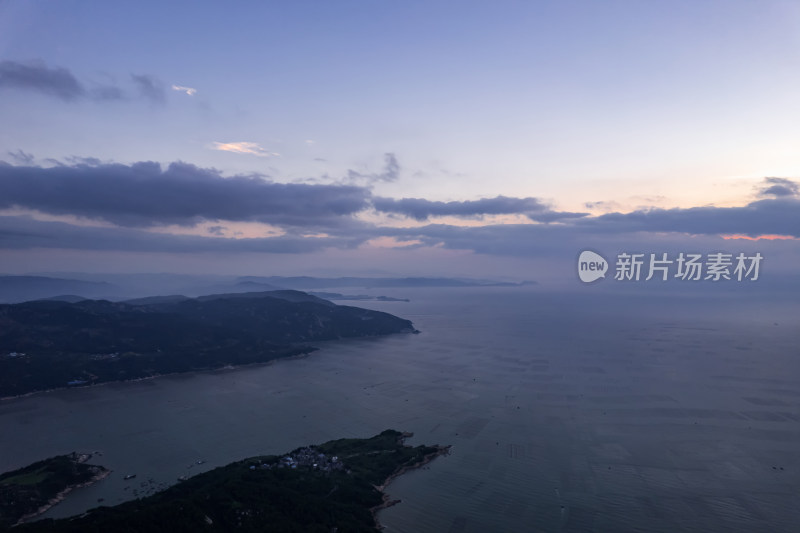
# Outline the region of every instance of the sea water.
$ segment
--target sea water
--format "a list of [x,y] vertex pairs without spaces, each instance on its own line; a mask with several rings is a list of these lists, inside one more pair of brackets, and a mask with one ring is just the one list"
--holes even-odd
[[409,444],[452,444],[452,454],[394,480],[387,490],[391,498],[403,501],[378,515],[387,532],[586,531],[794,531],[800,520],[800,352],[800,311],[794,303],[751,302],[743,298],[687,301],[665,296],[549,293],[535,288],[385,289],[380,294],[411,298],[411,302],[354,302],[361,306],[386,311],[412,320],[421,333],[315,344],[322,348],[306,357],[257,366],[50,392],[0,402],[0,472],[60,453],[100,451],[92,461],[112,469],[114,474],[93,486],[77,490],[45,516],[70,516],[94,507],[143,496],[185,477],[252,455],[286,452],[296,447],[343,437],[368,437],[388,428],[414,432]]

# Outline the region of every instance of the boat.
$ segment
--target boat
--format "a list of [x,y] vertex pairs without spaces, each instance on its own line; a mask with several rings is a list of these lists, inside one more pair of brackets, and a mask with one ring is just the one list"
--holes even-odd
[[131,479],[136,478],[136,474],[129,474],[123,477],[124,480],[128,480]]

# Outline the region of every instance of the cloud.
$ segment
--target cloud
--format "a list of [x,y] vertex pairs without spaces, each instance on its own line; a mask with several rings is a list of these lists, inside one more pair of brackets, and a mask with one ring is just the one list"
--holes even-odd
[[761,235],[754,237],[749,236],[745,235],[722,235],[722,238],[728,240],[747,240],[754,241],[765,240],[769,241],[778,240],[795,240],[799,238],[787,235]]
[[543,211],[547,208],[538,200],[534,198],[514,198],[502,196],[498,196],[494,198],[469,201],[452,201],[448,202],[434,201],[418,198],[410,198],[396,199],[377,197],[372,200],[375,209],[382,212],[400,214],[422,221],[432,216],[472,216],[490,214],[507,214]]
[[104,163],[100,159],[93,157],[69,156],[65,158],[65,159],[74,165],[93,166],[98,166]]
[[[613,218],[587,217],[558,224],[499,224],[480,226],[458,226],[446,224],[430,224],[420,227],[384,227],[360,222],[348,216],[315,216],[313,210],[297,209],[292,213],[267,217],[271,219],[293,216],[303,218],[306,226],[284,226],[283,234],[267,237],[235,239],[227,235],[231,232],[221,225],[205,228],[209,235],[189,235],[147,231],[147,227],[98,227],[36,220],[29,216],[0,216],[0,249],[68,249],[176,253],[215,252],[223,253],[254,252],[293,254],[314,252],[328,249],[351,250],[366,243],[406,249],[435,248],[466,251],[489,256],[552,258],[571,263],[577,250],[591,245],[600,250],[658,252],[676,251],[709,252],[719,249],[731,249],[726,243],[735,243],[737,251],[753,246],[783,246],[787,253],[797,253],[796,240],[763,239],[756,241],[741,238],[744,234],[727,234],[720,230],[736,227],[736,221],[746,209],[753,213],[745,225],[759,218],[762,225],[750,229],[762,231],[770,227],[781,227],[780,235],[792,234],[799,237],[800,224],[794,224],[800,200],[766,200],[738,208],[703,208],[651,211],[641,220],[643,213],[616,214]],[[232,197],[220,197],[220,202],[247,213],[249,206]],[[285,205],[294,205],[290,198],[305,197],[302,189],[275,199]],[[328,186],[305,186],[313,188],[324,200],[330,200],[333,190]],[[121,208],[115,201],[121,191],[112,186],[107,209]],[[358,189],[361,200],[349,208],[352,213],[365,203],[366,189]],[[170,186],[151,195],[154,200],[167,193]],[[239,190],[238,195],[252,195],[252,190]],[[203,195],[219,197],[215,192],[207,190]],[[732,235],[740,240],[724,241]],[[161,178],[171,183],[173,177]],[[694,234],[690,240],[684,233]],[[716,218],[714,225],[707,222]]]
[[383,155],[385,164],[383,173],[377,176],[379,181],[389,182],[396,181],[399,176],[400,167],[394,153],[387,153]]
[[[571,263],[577,250],[590,246],[609,251],[636,251],[659,252],[674,251],[712,252],[718,247],[731,248],[715,235],[702,236],[688,241],[685,236],[673,233],[656,235],[642,232],[607,232],[595,233],[573,225],[513,224],[470,227],[435,224],[415,228],[369,227],[364,226],[334,230],[327,228],[324,232],[292,231],[280,236],[238,239],[221,237],[215,228],[209,228],[209,236],[173,234],[147,231],[141,228],[80,226],[61,222],[38,221],[26,216],[0,216],[0,249],[13,250],[38,249],[73,249],[84,250],[183,253],[212,252],[231,254],[243,252],[292,254],[307,253],[329,249],[351,250],[366,243],[389,245],[394,248],[415,249],[427,247],[469,251],[484,255],[506,257],[548,257]],[[766,246],[771,241],[743,241],[736,241],[735,249],[742,250],[751,245]],[[790,246],[797,241],[779,241],[782,246]]]
[[362,187],[342,185],[284,184],[269,181],[260,176],[243,176],[223,177],[218,171],[178,162],[170,164],[164,171],[157,162],[140,162],[129,165],[100,163],[90,158],[90,164],[76,164],[51,167],[15,166],[0,162],[0,208],[18,207],[56,215],[71,215],[110,222],[117,225],[142,227],[172,224],[190,226],[204,220],[251,221],[293,226],[312,226],[316,224],[339,226],[347,223],[335,219],[349,216],[368,207],[369,191]]
[[[423,246],[468,251],[484,255],[507,257],[553,257],[573,259],[578,250],[593,247],[600,250],[615,251],[661,252],[676,251],[709,253],[727,249],[745,249],[749,246],[765,246],[769,243],[779,243],[783,246],[793,246],[798,240],[776,238],[730,241],[725,241],[726,237],[715,233],[699,233],[689,238],[681,232],[656,232],[636,231],[636,227],[606,228],[569,224],[552,225],[538,224],[499,224],[483,226],[457,226],[445,224],[430,224],[422,227],[406,228],[380,228],[381,234],[403,242],[419,241]],[[728,242],[736,242],[735,247],[731,248]],[[790,250],[800,251],[796,246]]]
[[777,198],[756,201],[741,207],[705,207],[639,210],[628,213],[611,213],[575,221],[575,226],[591,232],[615,233],[632,232],[673,232],[697,235],[716,235],[737,234],[753,236],[771,234],[800,236],[800,198]]
[[547,210],[540,213],[527,213],[526,216],[533,221],[547,223],[554,222],[558,222],[581,218],[589,216],[589,213],[583,212],[571,212],[563,211]]
[[482,226],[456,226],[444,224],[432,224],[416,228],[383,228],[384,233],[400,241],[418,241],[427,246],[461,250],[469,250],[481,254],[507,256],[533,256],[556,255],[562,253],[565,248],[572,249],[585,245],[587,239],[573,227],[529,224],[509,224]]
[[619,209],[621,204],[616,201],[604,201],[595,201],[585,202],[584,205],[587,209],[596,209],[606,211],[610,211],[615,209]]
[[68,101],[72,101],[85,96],[86,90],[71,72],[63,68],[50,68],[39,62],[31,63],[23,63],[9,60],[0,62],[0,87],[4,87],[36,91]]
[[[16,61],[0,61],[0,89],[5,88],[33,91],[52,96],[67,102],[86,100],[97,102],[105,102],[126,100],[130,98],[123,89],[114,85],[87,85],[78,80],[76,76],[66,68],[46,66],[42,61],[36,61],[27,63]],[[153,103],[162,104],[165,100],[165,92],[162,83],[152,75],[132,75],[131,78],[136,90],[141,97]]]
[[172,85],[171,88],[176,91],[183,92],[188,95],[190,96],[194,96],[197,92],[198,91],[194,88],[184,86],[176,85]]
[[759,196],[790,197],[796,197],[800,196],[800,183],[785,178],[769,177],[765,177],[763,186],[759,192]]
[[155,104],[163,104],[166,98],[163,84],[155,77],[148,75],[131,75],[131,78],[136,86],[140,95],[144,98]]
[[8,151],[8,155],[12,157],[13,160],[20,164],[28,165],[32,164],[34,160],[34,155],[27,153],[20,149],[19,148],[16,152]]
[[261,157],[270,157],[279,156],[280,154],[275,152],[271,152],[262,147],[258,143],[252,142],[231,142],[227,143],[219,142],[214,142],[214,149],[224,151],[242,154],[246,154],[255,155]]
[[[223,176],[219,171],[176,161],[164,167],[157,163],[112,164],[92,157],[71,157],[47,167],[33,165],[31,155],[19,150],[9,155],[27,164],[16,165],[0,162],[0,209],[14,208],[54,216],[71,216],[83,219],[80,223],[46,222],[24,215],[0,217],[0,249],[57,248],[170,252],[236,252],[305,253],[330,248],[351,249],[367,242],[398,248],[445,248],[498,256],[553,257],[585,247],[613,243],[645,245],[651,241],[687,242],[687,234],[692,236],[691,244],[721,242],[727,235],[743,243],[761,237],[758,243],[770,242],[765,235],[778,244],[791,245],[797,240],[777,240],[774,236],[800,237],[800,198],[787,195],[761,199],[739,207],[653,208],[591,216],[581,213],[555,211],[539,198],[501,196],[476,200],[445,202],[424,199],[372,197],[369,185],[277,183],[259,175]],[[421,221],[436,217],[478,217],[486,215],[523,215],[540,224],[501,224],[461,226],[453,224],[430,224],[420,227],[393,227],[365,221],[356,215],[374,208],[379,213],[403,215]],[[224,225],[227,221],[261,223],[280,229],[275,236],[239,239],[231,238],[232,229]],[[175,235],[168,226],[193,227],[205,222],[205,235]],[[764,188],[779,186],[793,190],[790,184],[774,178],[765,180]],[[88,226],[85,219],[111,223],[111,227]]]
[[[650,209],[631,212],[569,218],[572,214],[555,212],[554,216],[561,218],[563,224],[499,224],[480,226],[459,226],[444,224],[434,224],[410,228],[380,228],[382,233],[402,241],[418,240],[425,245],[471,251],[482,254],[504,256],[555,256],[589,246],[617,248],[626,246],[656,252],[650,242],[671,242],[676,246],[687,241],[695,252],[698,246],[710,246],[719,239],[728,239],[733,236],[744,241],[793,243],[800,238],[800,198],[762,199],[740,207],[702,207],[679,209]],[[479,206],[469,202],[429,203],[446,207],[440,213],[463,215],[480,211]],[[510,210],[524,199],[517,199],[496,204],[498,212],[505,203]],[[528,207],[534,208],[542,203],[530,202]],[[434,209],[422,210],[419,214],[433,213]],[[431,207],[421,199],[423,208]],[[538,218],[548,218],[548,211]],[[686,234],[693,236],[688,241]]]
[[394,182],[399,178],[400,166],[394,153],[384,153],[384,167],[382,172],[369,174],[360,173],[352,169],[348,171],[346,180],[351,183],[365,182],[368,184],[379,182]]
[[498,196],[493,198],[470,201],[455,201],[445,202],[414,198],[395,199],[378,197],[373,199],[373,205],[377,211],[404,215],[422,221],[434,216],[446,216],[469,217],[486,215],[523,214],[532,220],[542,222],[550,222],[566,218],[586,217],[587,213],[573,213],[552,211],[538,199],[530,197],[520,198]]
[[20,250],[37,248],[176,253],[216,252],[225,253],[251,252],[270,253],[307,253],[330,248],[355,248],[365,240],[358,237],[336,237],[312,238],[291,234],[273,237],[232,239],[226,238],[156,233],[134,228],[78,226],[61,222],[47,222],[35,220],[24,216],[0,216],[0,249]]

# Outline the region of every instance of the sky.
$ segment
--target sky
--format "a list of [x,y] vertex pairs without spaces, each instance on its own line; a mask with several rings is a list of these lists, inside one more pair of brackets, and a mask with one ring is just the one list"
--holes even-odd
[[214,273],[268,275],[448,275],[575,284],[574,263],[581,249],[597,250],[612,258],[622,252],[762,253],[772,275],[793,275],[800,258],[800,5],[792,1],[612,1],[518,2],[359,1],[107,3],[0,0],[0,273],[17,274],[53,271]]

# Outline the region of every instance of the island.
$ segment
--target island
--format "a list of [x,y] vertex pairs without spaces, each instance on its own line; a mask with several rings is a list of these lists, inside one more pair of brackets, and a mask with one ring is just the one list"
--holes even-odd
[[92,455],[72,453],[43,460],[17,470],[0,475],[0,530],[16,525],[37,516],[62,500],[71,490],[94,483],[108,475],[110,471],[101,466],[87,464]]
[[387,313],[336,304],[300,291],[280,290],[262,292],[209,295],[195,298],[181,296],[157,297],[121,302],[87,299],[78,301],[46,300],[0,305],[0,399],[51,389],[91,385],[104,382],[140,379],[159,375],[268,362],[277,358],[306,354],[316,349],[308,342],[415,332],[412,322]]
[[110,507],[98,507],[76,517],[55,520],[47,519],[23,524],[14,528],[16,532],[36,532],[81,533],[114,531],[168,533],[207,531],[282,532],[374,532],[380,529],[376,514],[380,509],[399,502],[390,500],[384,492],[386,485],[395,477],[411,469],[423,466],[438,456],[449,453],[450,446],[407,446],[404,441],[410,434],[386,429],[378,435],[365,439],[341,439],[299,448],[287,454],[252,457],[191,477],[153,495]]

